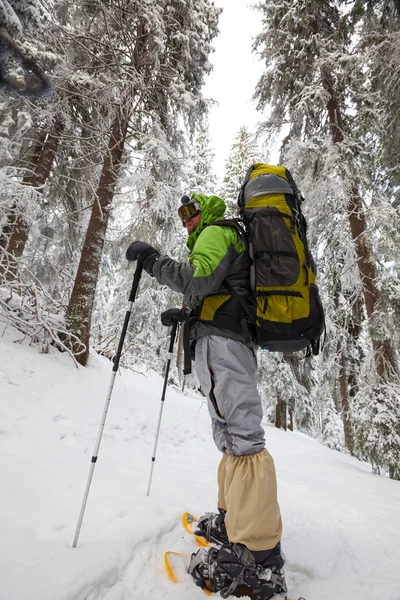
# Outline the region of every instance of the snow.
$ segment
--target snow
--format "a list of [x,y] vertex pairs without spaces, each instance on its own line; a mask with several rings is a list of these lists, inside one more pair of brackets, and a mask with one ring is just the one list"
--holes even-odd
[[[76,368],[67,354],[40,354],[36,348],[16,341],[22,337],[10,327],[0,339],[0,467],[2,475],[0,502],[0,600],[144,600],[161,597],[165,600],[204,600],[204,594],[189,578],[175,586],[164,573],[163,554],[167,549],[190,553],[196,550],[195,542],[180,526],[181,513],[188,510],[198,514],[216,507],[216,470],[220,457],[211,440],[210,425],[204,398],[194,392],[182,393],[169,386],[165,402],[150,497],[146,494],[163,381],[161,376],[123,371],[117,375],[77,549],[71,548],[111,374],[111,362],[93,354],[87,368]],[[286,571],[291,599],[303,595],[309,600],[400,600],[400,483],[371,473],[371,466],[329,449],[300,433],[282,432],[265,423],[268,449],[275,458],[284,528],[283,547],[287,558]]]

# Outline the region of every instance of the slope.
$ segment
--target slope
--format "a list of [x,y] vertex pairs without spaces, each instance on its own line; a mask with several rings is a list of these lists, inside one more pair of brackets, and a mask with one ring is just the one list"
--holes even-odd
[[[41,355],[9,327],[0,339],[0,466],[2,477],[0,500],[0,600],[148,600],[158,597],[168,600],[203,600],[205,594],[189,580],[176,587],[165,576],[162,561],[163,552],[171,548],[189,553],[196,548],[179,525],[180,514],[187,509],[199,513],[216,508],[215,472],[220,457],[211,440],[209,420],[203,397],[192,392],[184,394],[168,388],[150,498],[146,493],[163,380],[155,373],[123,372],[117,377],[78,547],[71,547],[111,371],[111,364],[103,357],[91,356],[89,367],[76,369],[69,357],[58,353]],[[330,450],[301,433],[284,433],[267,424],[267,445],[276,462],[284,529],[283,547],[287,558],[287,580],[292,598],[303,595],[309,600],[400,600],[400,525],[400,483],[371,475],[369,465]]]

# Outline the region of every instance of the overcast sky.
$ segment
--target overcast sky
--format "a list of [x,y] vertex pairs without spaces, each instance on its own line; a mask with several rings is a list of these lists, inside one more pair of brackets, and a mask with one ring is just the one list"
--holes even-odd
[[211,139],[215,154],[215,171],[220,179],[224,174],[225,162],[228,156],[231,145],[240,127],[244,125],[253,128],[257,122],[261,120],[262,115],[256,112],[254,104],[251,100],[258,79],[262,73],[263,68],[262,63],[257,62],[255,55],[251,53],[252,40],[261,30],[260,13],[250,8],[249,0],[216,0],[215,4],[223,9],[219,23],[220,34],[214,43],[215,51],[211,56],[211,61],[214,66],[212,73],[207,78],[204,92],[206,97],[215,99],[219,104],[213,107],[209,118]]

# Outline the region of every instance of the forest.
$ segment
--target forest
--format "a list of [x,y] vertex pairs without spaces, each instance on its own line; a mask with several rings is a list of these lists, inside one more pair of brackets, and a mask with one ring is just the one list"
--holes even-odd
[[[72,3],[38,0],[0,0],[0,25],[16,43],[18,51],[2,36],[0,42],[0,329],[14,326],[21,334],[21,343],[34,345],[39,352],[67,352],[80,368],[88,363],[90,351],[114,359],[134,272],[124,255],[132,240],[144,240],[177,260],[187,261],[186,235],[176,214],[182,193],[218,194],[225,200],[231,217],[237,213],[237,194],[249,165],[269,161],[269,149],[280,140],[280,162],[289,168],[303,194],[309,241],[318,269],[317,281],[325,310],[326,336],[319,356],[259,352],[259,387],[266,416],[281,429],[302,431],[331,447],[372,463],[373,472],[400,480],[400,170],[400,0],[260,0],[253,9],[259,13],[259,32],[253,43],[253,54],[261,59],[262,69],[253,95],[259,112],[259,127],[252,131],[244,121],[228,154],[224,173],[215,173],[207,118],[212,100],[204,95],[204,82],[212,69],[213,45],[218,35],[221,10],[210,0],[76,0]],[[161,324],[160,312],[182,304],[182,297],[143,274],[134,307],[120,366],[135,371],[138,363],[162,373],[170,334]],[[27,59],[35,62],[51,84],[45,94],[23,93],[28,83],[38,77],[27,66]],[[180,349],[169,383],[197,388],[195,376],[182,377]]]

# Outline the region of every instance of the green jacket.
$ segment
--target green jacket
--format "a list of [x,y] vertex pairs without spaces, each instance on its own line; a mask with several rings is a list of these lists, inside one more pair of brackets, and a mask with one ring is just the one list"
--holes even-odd
[[250,265],[247,251],[235,228],[226,226],[209,226],[223,219],[226,207],[223,200],[216,196],[205,196],[197,193],[191,196],[199,201],[202,208],[200,225],[189,237],[187,244],[191,252],[188,262],[180,263],[167,256],[160,256],[153,267],[153,274],[157,281],[184,295],[185,306],[191,309],[191,338],[196,338],[211,333],[244,341],[244,337],[241,322],[245,314],[237,298],[233,298],[225,285],[225,281],[240,295],[247,301],[250,291],[249,269]]

